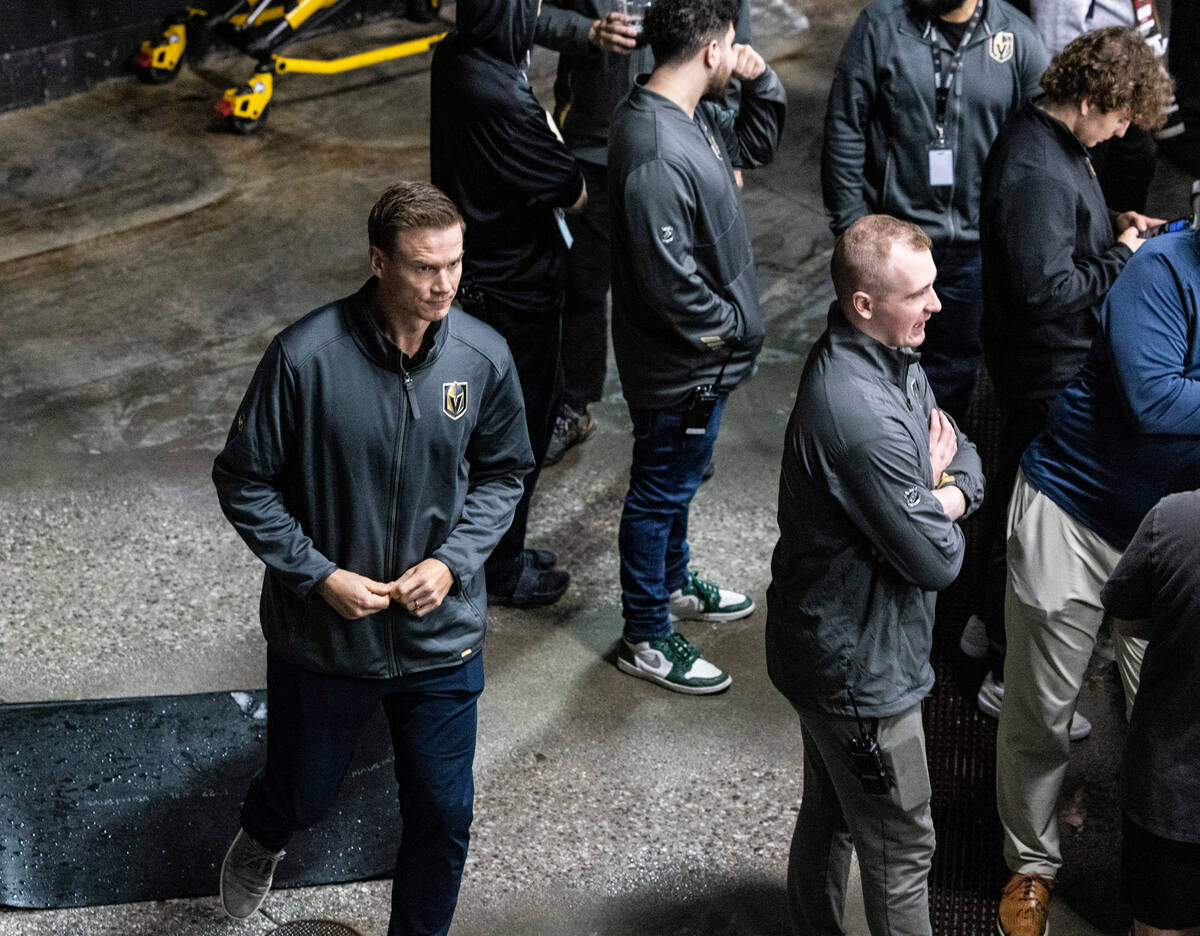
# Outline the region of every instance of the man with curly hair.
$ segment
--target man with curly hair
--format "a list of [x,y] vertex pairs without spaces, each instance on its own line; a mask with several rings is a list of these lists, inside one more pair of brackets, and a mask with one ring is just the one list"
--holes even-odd
[[[1157,14],[1153,12],[1153,0],[1031,0],[1031,18],[1041,33],[1051,55],[1061,52],[1070,41],[1088,32],[1111,26],[1137,27],[1163,67],[1168,44],[1158,30]],[[1133,122],[1123,136],[1113,137],[1096,147],[1091,154],[1107,203],[1119,212],[1129,210],[1145,211],[1158,160],[1157,132],[1147,132]],[[1148,13],[1153,14],[1149,20],[1143,19]]]
[[[1002,415],[1000,449],[996,469],[990,480],[993,502],[1001,512],[1008,499],[1022,452],[1043,427],[1052,401],[1083,364],[1095,333],[1100,304],[1125,264],[1143,242],[1138,234],[1157,220],[1129,211],[1119,215],[1108,208],[1087,150],[1101,141],[1124,133],[1131,122],[1148,130],[1163,123],[1171,83],[1141,36],[1133,29],[1110,27],[1079,36],[1056,56],[1041,81],[1046,93],[1018,110],[1003,127],[984,167],[981,212],[984,299],[983,342],[987,364]],[[991,670],[977,698],[981,710],[995,718],[1003,699],[1005,546],[1003,512],[993,513],[993,545],[981,613],[989,636]],[[1072,741],[1087,735],[1091,726],[1077,713],[1071,732]]]
[[[985,352],[1006,415],[1004,444],[1014,485],[1004,533],[1008,564],[1003,606],[1007,646],[997,754],[997,796],[1007,864],[1013,873],[1000,901],[998,931],[1015,936],[1040,936],[1045,932],[1050,893],[1062,862],[1055,807],[1068,760],[1069,725],[1102,617],[1099,591],[1146,510],[1197,464],[1184,437],[1200,428],[1197,418],[1172,403],[1198,364],[1185,315],[1175,314],[1154,281],[1171,282],[1154,262],[1139,263],[1117,278],[1142,241],[1138,233],[1158,219],[1107,210],[1086,149],[1126,129],[1131,121],[1149,130],[1161,124],[1172,86],[1138,32],[1113,26],[1080,36],[1055,57],[1042,82],[1046,94],[1017,112],[1002,131],[984,169]],[[1123,680],[1129,699],[1136,690],[1139,656],[1136,645],[1117,640]]]

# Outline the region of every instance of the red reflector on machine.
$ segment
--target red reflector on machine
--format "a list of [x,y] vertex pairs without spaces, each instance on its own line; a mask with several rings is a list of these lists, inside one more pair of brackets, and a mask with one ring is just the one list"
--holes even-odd
[[223,99],[214,105],[214,110],[219,114],[227,117],[232,115],[234,110],[232,102]]

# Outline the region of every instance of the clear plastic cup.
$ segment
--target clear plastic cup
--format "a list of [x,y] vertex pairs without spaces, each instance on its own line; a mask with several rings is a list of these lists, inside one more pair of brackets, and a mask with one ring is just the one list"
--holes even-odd
[[642,30],[644,14],[652,5],[652,0],[618,0],[617,10],[628,17],[628,23],[640,35]]

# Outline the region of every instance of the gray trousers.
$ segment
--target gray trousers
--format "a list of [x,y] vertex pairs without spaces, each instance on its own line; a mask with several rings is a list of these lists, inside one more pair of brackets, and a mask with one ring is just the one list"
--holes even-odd
[[[1068,728],[1103,618],[1099,594],[1122,552],[1066,514],[1019,473],[1009,505],[1005,618],[1008,645],[1004,677],[1004,696],[997,737],[996,801],[1004,830],[1004,857],[1013,872],[1055,876],[1062,863],[1057,816],[1057,802],[1069,760]],[[1113,635],[1124,690],[1130,707],[1136,691],[1145,641]]]
[[887,795],[865,793],[849,754],[850,737],[858,735],[857,721],[799,709],[804,755],[803,797],[791,846],[788,874],[788,894],[794,929],[799,936],[843,936],[844,905],[852,848],[858,853],[866,914],[871,936],[931,936],[927,881],[936,840],[930,810],[930,789],[920,705],[878,721],[876,737],[896,784]]

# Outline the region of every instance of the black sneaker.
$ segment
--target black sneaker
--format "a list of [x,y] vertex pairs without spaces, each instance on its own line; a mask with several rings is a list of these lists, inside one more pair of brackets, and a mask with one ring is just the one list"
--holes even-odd
[[497,588],[492,587],[492,577],[489,572],[488,593],[488,605],[521,608],[533,608],[552,604],[559,600],[567,589],[570,579],[569,574],[552,566],[544,566],[539,564],[554,554],[538,550],[523,550],[509,573],[496,575]]
[[546,452],[542,460],[542,467],[547,467],[558,463],[563,457],[566,450],[584,441],[591,436],[596,427],[595,421],[585,407],[581,412],[567,403],[563,403],[556,418],[554,430]]

